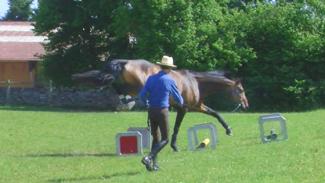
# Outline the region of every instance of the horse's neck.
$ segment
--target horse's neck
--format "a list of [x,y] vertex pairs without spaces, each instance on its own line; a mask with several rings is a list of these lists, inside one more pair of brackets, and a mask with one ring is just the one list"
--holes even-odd
[[233,89],[235,85],[235,82],[229,79],[223,77],[223,78],[214,79],[210,78],[204,79],[196,79],[198,80],[200,92],[201,98],[214,94],[218,92],[231,92]]
[[210,84],[216,88],[220,89],[221,90],[229,90],[233,89],[234,85],[235,87],[235,82],[229,79],[225,78],[221,79],[215,80],[207,80],[206,82]]

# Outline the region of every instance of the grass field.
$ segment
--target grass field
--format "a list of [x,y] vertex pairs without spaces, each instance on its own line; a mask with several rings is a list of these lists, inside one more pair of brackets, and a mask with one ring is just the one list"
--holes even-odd
[[[187,143],[186,134],[187,128],[195,124],[216,121],[212,117],[198,113],[188,113],[182,125],[178,142],[181,152],[174,153],[168,145],[160,154],[159,159],[161,168],[160,172],[147,172],[140,162],[142,156],[133,156],[121,157],[115,156],[115,133],[126,131],[129,126],[146,126],[146,112],[82,112],[59,110],[49,110],[42,108],[17,108],[1,106],[0,111],[0,182],[6,183],[13,182],[26,182],[30,183],[43,182],[57,183],[62,182],[100,182],[169,183],[173,182],[184,183],[201,183],[205,182],[238,183],[325,183],[325,110],[296,113],[281,113],[286,117],[289,139],[285,141],[266,144],[260,143],[257,119],[261,113],[222,113],[223,117],[230,123],[234,131],[234,137],[227,137],[220,125],[216,123],[219,135],[219,143],[216,150],[211,150],[191,152],[187,151]],[[170,114],[172,130],[175,113]]]

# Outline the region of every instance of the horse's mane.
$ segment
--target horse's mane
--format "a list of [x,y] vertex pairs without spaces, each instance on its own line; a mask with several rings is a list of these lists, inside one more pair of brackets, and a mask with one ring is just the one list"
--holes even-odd
[[197,80],[202,81],[213,81],[215,82],[227,80],[231,80],[230,77],[230,73],[226,71],[220,70],[216,70],[212,71],[201,72],[193,71],[189,71]]

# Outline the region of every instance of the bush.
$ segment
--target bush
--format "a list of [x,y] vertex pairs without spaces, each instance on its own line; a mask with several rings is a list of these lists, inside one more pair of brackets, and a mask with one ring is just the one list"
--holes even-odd
[[248,12],[251,21],[246,37],[248,45],[253,49],[256,54],[256,59],[252,60],[241,69],[241,74],[245,76],[246,83],[246,88],[249,88],[248,96],[254,109],[275,109],[279,110],[284,109],[289,110],[308,109],[322,105],[323,88],[324,86],[322,80],[325,76],[325,72],[323,68],[325,67],[324,46],[324,23],[317,18],[314,13],[307,10],[303,5],[297,4],[286,4],[282,5],[263,5],[256,9],[252,8]]

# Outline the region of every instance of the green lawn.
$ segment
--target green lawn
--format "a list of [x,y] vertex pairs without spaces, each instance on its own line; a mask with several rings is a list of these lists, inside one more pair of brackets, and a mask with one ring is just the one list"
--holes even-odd
[[[286,117],[289,139],[285,141],[262,144],[260,140],[257,121],[261,113],[222,113],[223,117],[230,123],[234,131],[234,137],[227,137],[220,125],[216,123],[218,130],[219,143],[216,150],[210,150],[193,152],[187,151],[187,128],[195,124],[210,122],[215,122],[215,118],[199,113],[188,113],[184,120],[179,136],[179,145],[181,152],[174,153],[168,145],[159,155],[159,160],[161,168],[159,172],[147,172],[140,162],[142,156],[134,156],[120,157],[115,155],[115,133],[124,132],[129,127],[146,126],[146,112],[82,112],[59,110],[50,110],[42,108],[17,108],[1,106],[0,111],[0,182],[26,182],[30,183],[41,182],[101,182],[168,183],[172,182],[187,183],[217,182],[224,183],[325,183],[325,110],[296,113],[281,113]],[[175,113],[171,113],[171,120],[170,129],[172,130]]]

